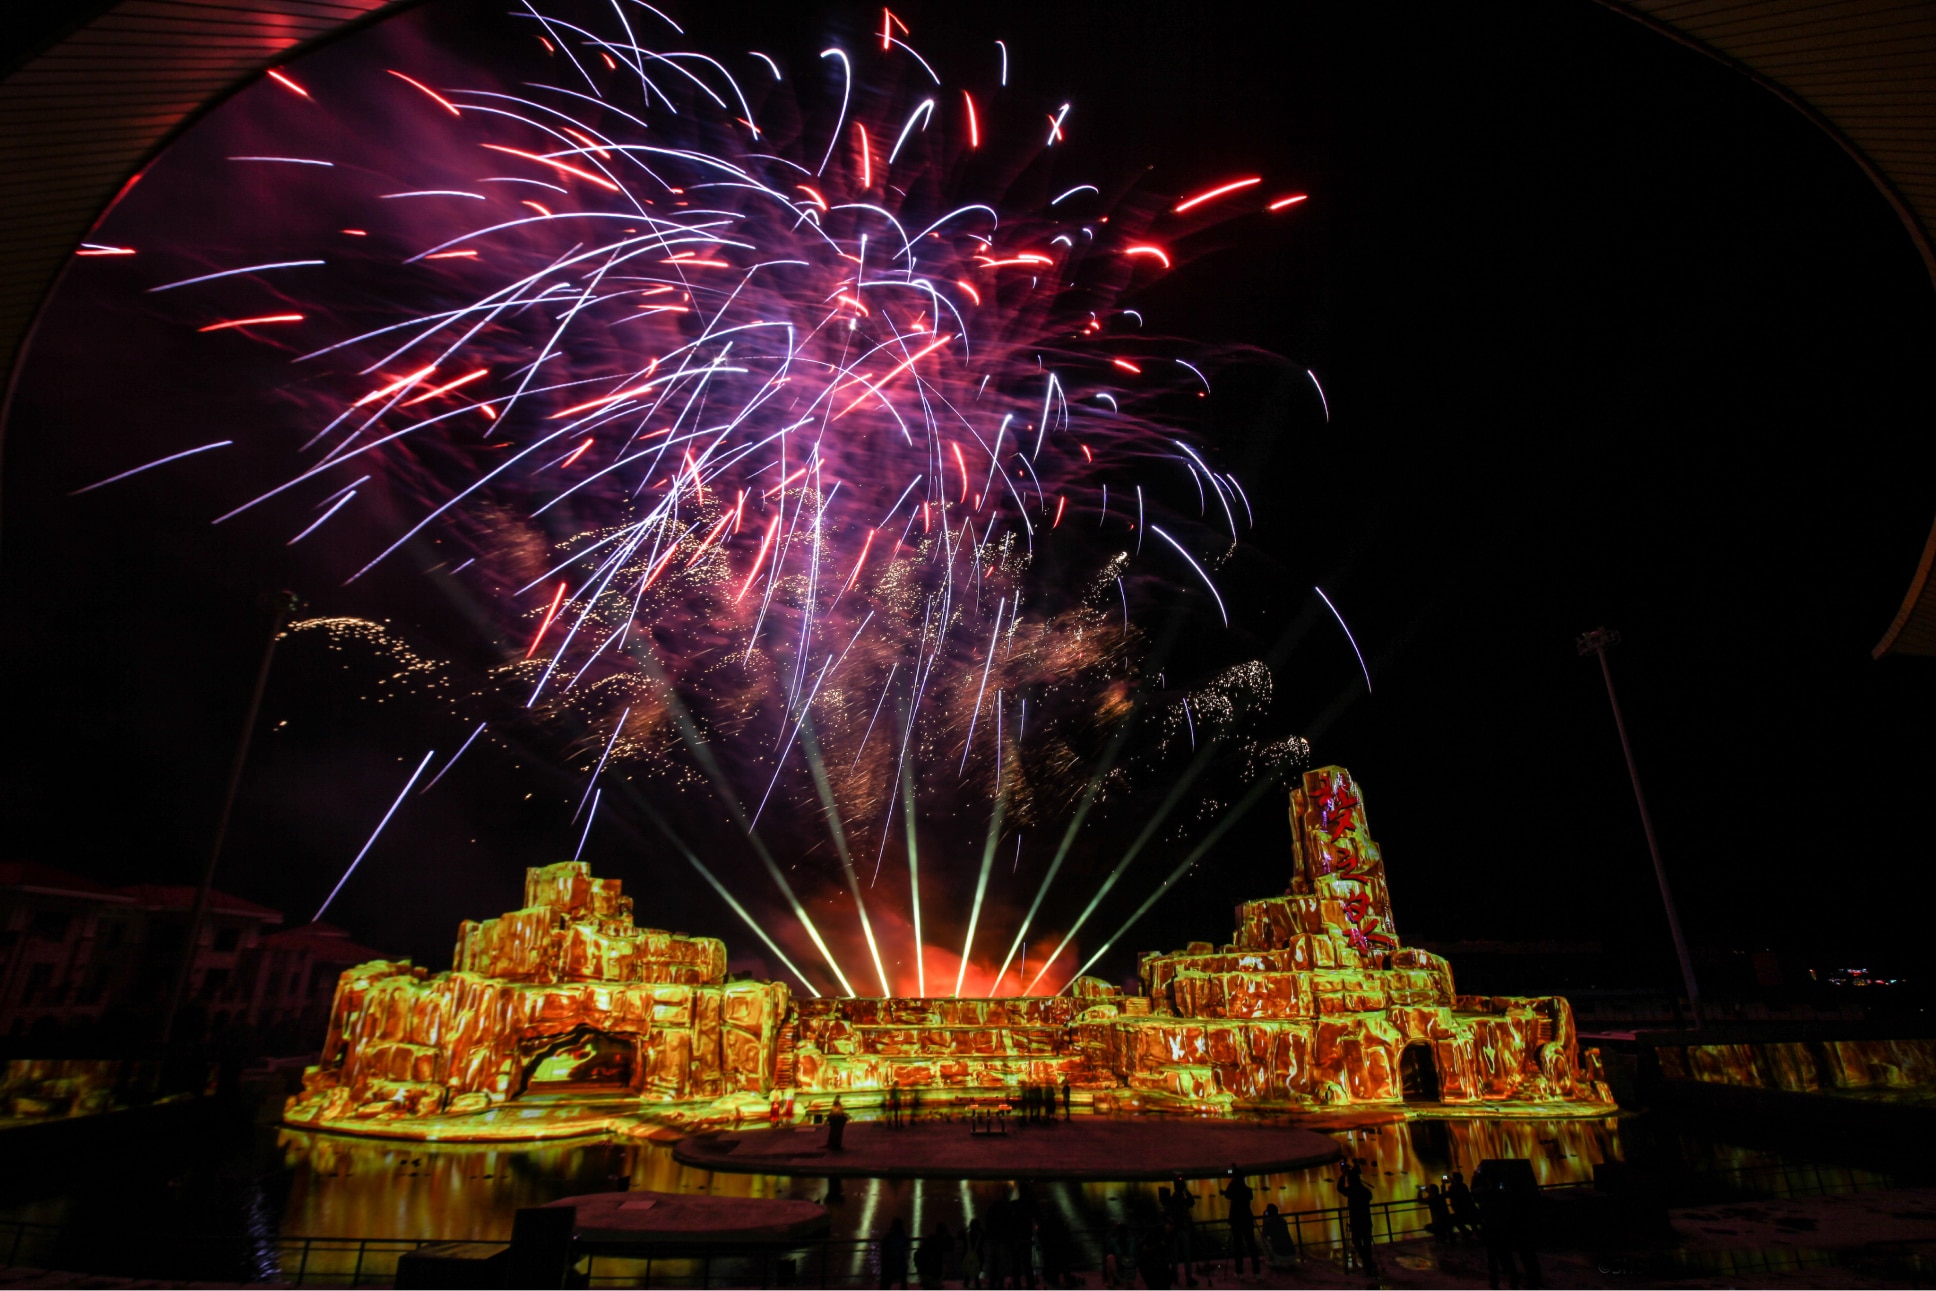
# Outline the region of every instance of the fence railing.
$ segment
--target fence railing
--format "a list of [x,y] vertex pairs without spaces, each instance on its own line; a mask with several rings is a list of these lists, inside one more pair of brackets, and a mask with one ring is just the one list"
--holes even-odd
[[[431,1246],[478,1253],[503,1241],[295,1236],[276,1237],[164,1235],[145,1240],[123,1232],[108,1244],[70,1226],[19,1220],[0,1220],[0,1245],[5,1265],[146,1276],[225,1277],[318,1287],[380,1286],[395,1282],[401,1256]],[[586,1247],[580,1251],[580,1275],[592,1286],[878,1286],[879,1244],[867,1239],[825,1239],[784,1248]],[[1676,1175],[1674,1181],[1703,1200],[1733,1195],[1791,1198],[1852,1193],[1896,1186],[1893,1179],[1878,1172],[1838,1166],[1764,1165],[1724,1168]],[[1347,1213],[1339,1207],[1282,1212],[1290,1249],[1275,1253],[1278,1262],[1315,1257],[1349,1262],[1352,1254]],[[1420,1198],[1391,1198],[1372,1203],[1373,1241],[1386,1244],[1425,1234],[1431,1211]],[[1071,1269],[1101,1268],[1109,1228],[1066,1229],[1066,1262]],[[1227,1220],[1204,1220],[1192,1225],[1192,1259],[1228,1261],[1232,1244]],[[1545,1194],[1593,1187],[1589,1181],[1544,1185]]]

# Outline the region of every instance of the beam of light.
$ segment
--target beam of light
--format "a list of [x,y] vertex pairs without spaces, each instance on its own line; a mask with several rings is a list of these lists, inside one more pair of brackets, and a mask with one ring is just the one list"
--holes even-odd
[[312,98],[308,91],[292,79],[278,69],[268,69],[265,74],[273,80],[306,99]]
[[1218,197],[1262,183],[1262,176],[1253,176],[1224,184],[1198,194],[1177,204],[1172,212],[1180,214],[1213,200]]
[[304,314],[292,312],[221,321],[198,328],[198,332],[203,333],[268,324],[302,322],[305,318]]
[[524,657],[528,659],[534,657],[561,605],[567,588],[567,583],[561,580],[539,627]]
[[872,382],[862,381],[858,383],[867,388],[867,392],[850,403],[836,418],[844,417],[871,397],[880,398],[886,402],[882,389],[902,372],[911,368],[918,360],[939,349],[956,339],[953,335],[944,335],[904,359],[877,381]]
[[581,799],[572,819],[576,820],[579,814],[584,811],[587,798],[596,794],[595,786],[629,717],[630,705],[623,710],[613,727],[612,732],[598,762],[588,780],[585,794],[581,795]]
[[74,254],[79,257],[130,256],[138,254],[135,248],[83,242]]
[[730,891],[672,829],[668,822],[627,782],[620,786],[635,807],[639,809],[707,882],[721,899],[753,932],[766,947],[801,984],[810,997],[821,998],[821,993],[770,936],[764,924],[754,918]]
[[1328,404],[1328,399],[1321,384],[1313,371],[1307,369],[1306,374],[1319,395],[1326,423],[1331,421]]
[[572,860],[577,861],[581,855],[602,798],[602,790],[594,790],[591,799],[591,809],[586,815],[585,824],[573,856]]
[[647,651],[638,659],[642,669],[664,697],[665,710],[672,718],[682,743],[714,787],[758,859],[787,902],[795,918],[814,945],[848,997],[856,995],[843,970],[813,920],[744,811],[739,798],[656,658]]
[[969,130],[970,148],[980,148],[980,139],[977,114],[973,100],[968,91],[964,90],[963,95],[966,108],[966,116]]
[[1368,667],[1355,639],[1340,611],[1319,586],[1313,588],[1331,611],[1343,630],[1357,657],[1366,682],[1368,695],[1373,690]]
[[984,845],[980,870],[953,994],[956,999],[960,998],[991,871],[994,854],[1001,830],[1006,804],[1005,796],[998,795],[990,819]]
[[1099,194],[1099,188],[1092,184],[1081,184],[1067,190],[1050,201],[1049,205],[1053,207],[1078,193],[1086,191]]
[[1122,254],[1133,257],[1138,256],[1150,257],[1159,260],[1166,269],[1170,268],[1172,263],[1169,256],[1160,248],[1153,245],[1141,244],[1125,248]]
[[1191,786],[1209,766],[1222,742],[1220,738],[1214,738],[1199,751],[1181,776],[1174,782],[1164,800],[1099,887],[1049,956],[1043,962],[1024,993],[1032,992],[1141,852],[1151,840]]
[[1188,873],[1221,838],[1282,779],[1284,769],[1280,768],[1257,780],[1247,793],[1192,850],[1158,887],[1073,975],[1058,991],[1058,995],[1067,990],[1104,956],[1130,928],[1140,920],[1175,883]]
[[[1144,703],[1140,691],[1129,712],[1120,721],[1088,781],[1047,870],[995,977],[997,984],[1005,977],[1007,969],[1025,942],[1034,920],[1071,850],[1076,837],[1099,796],[1102,786],[1113,770]],[[1026,719],[1026,701],[1024,701],[1017,727],[1016,741],[1019,745]],[[1166,656],[1169,642],[1167,638],[1158,653]]]
[[311,922],[319,922],[333,901],[380,836],[418,779],[434,757],[436,751],[432,750],[426,754],[365,843],[342,876],[318,909]]
[[1308,200],[1308,195],[1299,193],[1275,200],[1268,205],[1267,210],[1274,212]]
[[403,81],[417,89],[437,103],[454,117],[461,117],[461,111],[455,104],[423,83],[401,72],[391,69],[386,69],[390,75]]
[[481,379],[489,375],[489,368],[480,368],[464,376],[420,394],[398,405],[402,408],[407,408],[447,393]]
[[481,144],[483,148],[528,160],[553,168],[563,174],[568,174],[585,180],[614,193],[624,192],[620,186],[604,176],[549,157],[501,145],[491,144]]
[[428,781],[420,792],[426,794],[431,790],[458,761],[483,731],[488,723],[480,721],[450,760]]
[[781,72],[776,62],[769,56],[758,51],[748,51],[752,56],[761,60],[769,69],[775,81],[783,80]]
[[862,168],[861,188],[864,192],[873,189],[871,161],[871,142],[863,122],[855,122],[855,128],[858,139],[858,147]]
[[232,445],[236,441],[224,440],[207,444],[160,458],[70,492],[69,496],[78,496],[134,476],[163,465],[212,450]]
[[917,121],[921,122],[921,128],[925,131],[927,122],[931,119],[935,106],[934,99],[925,99],[911,113],[888,157],[890,166],[896,159],[899,152],[914,129]]
[[334,163],[330,161],[306,158],[258,155],[237,155],[226,158],[232,162],[251,162],[295,164],[322,167],[333,167]]
[[[998,604],[994,627],[991,634],[983,672],[964,744],[960,772],[965,776],[966,764],[972,750],[973,738],[993,661],[996,653],[1006,601],[1005,596]],[[998,747],[997,756],[999,760],[1000,751]]]
[[757,577],[775,538],[781,522],[780,516],[776,515],[770,520],[757,552],[755,560],[740,588],[735,598],[736,603],[745,597],[752,583]]
[[828,142],[828,146],[822,161],[815,171],[816,175],[823,174],[836,144],[843,130],[851,97],[852,81],[852,66],[844,51],[836,47],[824,51],[819,55],[823,59],[836,56],[841,62],[844,76],[841,108]]
[[285,545],[292,546],[318,529],[342,508],[357,496],[357,491],[353,488],[347,491],[340,497],[319,517],[289,540]]
[[1008,79],[1008,51],[1004,41],[998,39],[994,41],[1000,52],[1000,73],[999,82],[1001,86],[1006,87]]
[[911,769],[903,758],[901,768],[904,822],[909,871],[911,914],[917,973],[917,998],[927,998],[925,978],[925,949],[922,931],[918,851],[915,822],[915,809]]
[[1045,146],[1051,146],[1065,137],[1062,127],[1064,122],[1072,107],[1071,103],[1064,103],[1060,108],[1057,113],[1049,117],[1050,127]]
[[812,724],[808,721],[803,723],[802,733],[806,760],[811,771],[830,837],[833,842],[852,896],[869,953],[876,970],[883,997],[894,995],[866,908],[865,901],[847,842],[844,827]]
[[436,371],[435,365],[430,365],[391,382],[362,396],[349,406],[353,409],[364,406],[405,390],[412,387]]
[[870,527],[849,578],[838,595],[843,595],[855,585],[864,567],[874,540],[878,532],[877,528]]
[[1210,591],[1218,606],[1224,626],[1228,627],[1229,623],[1227,612],[1219,592],[1204,570],[1183,546],[1160,526],[1152,524],[1148,527],[1170,544],[1194,569]]
[[306,259],[292,261],[264,263],[209,273],[167,283],[147,289],[150,294],[172,290],[181,287],[241,275],[276,269],[324,265],[326,261],[322,259]]

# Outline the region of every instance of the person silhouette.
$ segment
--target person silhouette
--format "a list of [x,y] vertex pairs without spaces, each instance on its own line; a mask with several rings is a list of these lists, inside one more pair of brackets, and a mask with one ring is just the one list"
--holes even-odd
[[1372,1248],[1373,1231],[1371,1213],[1372,1191],[1363,1181],[1360,1167],[1355,1163],[1341,1172],[1336,1184],[1346,1203],[1352,1244],[1367,1276],[1375,1280],[1380,1275]]
[[844,1133],[850,1118],[843,1105],[838,1094],[826,1118],[828,1127],[826,1151],[844,1151]]
[[1230,1183],[1219,1190],[1228,1202],[1231,1239],[1232,1273],[1237,1272],[1247,1251],[1253,1277],[1260,1275],[1260,1254],[1255,1231],[1255,1217],[1251,1210],[1253,1192],[1233,1161],[1229,1169]]
[[911,1241],[900,1218],[896,1216],[881,1243],[881,1288],[899,1287],[903,1291],[907,1288]]

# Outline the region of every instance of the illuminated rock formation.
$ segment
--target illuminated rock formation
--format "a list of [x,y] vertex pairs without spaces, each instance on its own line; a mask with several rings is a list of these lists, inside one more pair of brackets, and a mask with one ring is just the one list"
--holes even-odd
[[451,972],[431,976],[406,962],[372,962],[345,972],[340,982],[320,1063],[305,1073],[304,1091],[287,1112],[290,1123],[324,1125],[482,1112],[533,1093],[628,1092],[644,1103],[674,1103],[766,1094],[774,1087],[781,1025],[789,1017],[791,996],[782,983],[725,982],[725,948],[719,940],[637,928],[618,881],[592,879],[582,864],[566,863],[527,871],[525,908],[461,929]]
[[1285,894],[1239,905],[1234,942],[1143,956],[1139,996],[1084,977],[1065,996],[994,999],[795,999],[783,983],[726,982],[722,942],[636,927],[618,881],[593,879],[579,862],[528,870],[524,909],[461,928],[452,971],[433,976],[407,963],[367,963],[342,975],[322,1057],[286,1113],[293,1125],[448,1138],[536,1137],[670,1117],[688,1122],[773,1114],[843,1094],[852,1103],[897,1086],[966,1098],[1031,1082],[1067,1083],[1097,1108],[1133,1105],[1219,1110],[1421,1102],[1555,1111],[1604,1109],[1611,1101],[1593,1050],[1581,1055],[1566,1000],[1458,996],[1446,961],[1398,940],[1382,860],[1350,773],[1333,766],[1308,773],[1291,795],[1293,872]]
[[1307,773],[1290,797],[1294,872],[1285,895],[1240,904],[1235,941],[1219,949],[1200,942],[1181,952],[1145,955],[1139,968],[1150,1014],[1124,1018],[1110,1028],[1110,1066],[1130,1088],[1175,1098],[1239,1103],[1345,1104],[1413,1099],[1448,1103],[1609,1101],[1594,1051],[1579,1057],[1570,1008],[1563,998],[1513,999],[1456,995],[1448,962],[1430,952],[1402,946],[1394,927],[1382,856],[1368,829],[1362,796],[1347,770],[1331,767]]

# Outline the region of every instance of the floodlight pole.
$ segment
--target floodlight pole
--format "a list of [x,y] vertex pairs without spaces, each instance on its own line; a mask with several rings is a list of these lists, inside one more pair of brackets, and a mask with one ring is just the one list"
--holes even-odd
[[1599,627],[1577,638],[1578,653],[1583,657],[1590,654],[1597,656],[1604,678],[1614,719],[1629,772],[1641,821],[1659,886],[1670,931],[1678,958],[1694,1026],[1698,1030],[1704,1026],[1699,991],[1690,952],[1682,930],[1645,799],[1636,763],[1615,689],[1606,650],[1620,641],[1619,633]]
[[206,921],[213,881],[216,876],[277,646],[289,620],[302,604],[294,592],[281,591],[267,598],[272,612],[271,625],[245,716],[216,826],[212,846],[192,904],[182,955],[165,1008],[161,1034],[164,1045],[172,1040],[176,1022],[190,984],[201,932]]

